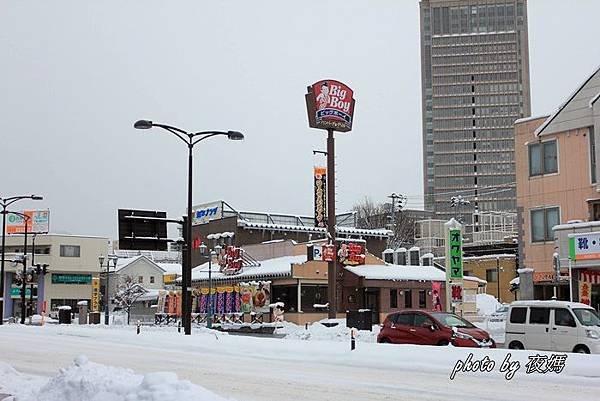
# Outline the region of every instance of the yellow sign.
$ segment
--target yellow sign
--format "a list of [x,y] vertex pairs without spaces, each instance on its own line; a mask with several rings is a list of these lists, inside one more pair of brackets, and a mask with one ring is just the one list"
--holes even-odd
[[98,312],[100,308],[99,304],[100,302],[100,279],[98,278],[92,278],[92,289],[91,306],[91,310],[94,312]]
[[170,284],[175,283],[175,282],[177,278],[177,274],[166,274],[163,276],[164,284]]

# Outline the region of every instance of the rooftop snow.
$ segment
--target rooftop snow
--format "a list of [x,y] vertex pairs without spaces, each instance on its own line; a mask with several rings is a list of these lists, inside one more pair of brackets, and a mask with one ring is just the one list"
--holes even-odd
[[446,277],[444,272],[432,266],[405,266],[389,264],[384,265],[365,265],[353,267],[344,266],[345,269],[363,278],[371,280],[382,280],[407,281],[411,280],[432,281],[445,281]]
[[[239,220],[238,225],[245,228],[267,229],[272,230],[294,231],[301,232],[321,233],[326,234],[326,228],[310,226],[264,223],[253,222],[246,220]],[[391,231],[386,229],[361,229],[349,227],[342,227],[338,226],[336,230],[338,234],[344,234],[387,237],[391,235]]]
[[[254,266],[244,267],[240,274],[232,275],[226,275],[220,272],[217,264],[212,262],[212,280],[231,280],[248,279],[264,277],[281,277],[291,275],[291,264],[301,264],[307,261],[307,255],[299,255],[297,256],[286,256],[260,261],[260,266]],[[192,281],[203,281],[208,280],[208,262],[205,263],[192,269]]]

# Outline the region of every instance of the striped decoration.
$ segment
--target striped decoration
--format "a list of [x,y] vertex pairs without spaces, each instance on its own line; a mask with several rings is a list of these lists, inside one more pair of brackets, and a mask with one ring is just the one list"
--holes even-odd
[[600,271],[597,271],[585,270],[580,272],[580,280],[583,281],[593,284],[600,284]]

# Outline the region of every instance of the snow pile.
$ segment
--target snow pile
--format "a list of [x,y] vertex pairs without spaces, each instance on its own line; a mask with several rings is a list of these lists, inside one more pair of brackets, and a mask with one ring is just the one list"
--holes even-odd
[[488,316],[495,312],[501,305],[496,298],[488,294],[476,294],[476,304],[478,315],[483,316]]
[[[13,393],[19,401],[153,401],[157,400],[166,401],[170,400],[203,401],[219,401],[224,399],[209,391],[188,381],[179,380],[175,373],[165,372],[150,373],[143,376],[136,374],[129,369],[107,366],[89,362],[86,356],[77,356],[71,366],[60,370],[59,374],[51,379],[44,385],[35,387],[28,383],[28,391],[23,393],[23,388],[12,388]],[[14,377],[22,376],[13,369],[4,368],[0,373],[3,382]]]
[[[340,321],[338,325],[332,327],[328,327],[318,322],[304,326],[299,326],[285,321],[284,327],[276,329],[278,334],[285,334],[284,339],[293,340],[298,340],[335,341],[350,342],[350,328],[346,327],[345,319],[335,319]],[[364,342],[375,343],[380,329],[379,325],[373,325],[373,331],[359,330],[355,339],[360,342]]]
[[[34,400],[36,389],[44,385],[47,381],[47,379],[35,376],[26,375],[19,372],[6,363],[0,362],[0,394],[7,394],[11,395],[19,393],[20,397],[19,400]],[[7,400],[13,401],[9,397]]]

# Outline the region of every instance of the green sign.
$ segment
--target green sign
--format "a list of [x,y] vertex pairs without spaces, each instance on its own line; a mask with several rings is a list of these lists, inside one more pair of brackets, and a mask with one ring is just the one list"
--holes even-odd
[[91,284],[92,276],[83,274],[58,274],[52,273],[52,284]]
[[450,279],[455,279],[462,280],[463,278],[462,239],[461,230],[457,229],[449,229],[449,245],[448,249],[449,253],[450,269]]
[[[11,298],[17,298],[21,297],[21,288],[17,287],[11,287]],[[29,298],[31,294],[31,290],[30,288],[26,288],[26,297]]]

